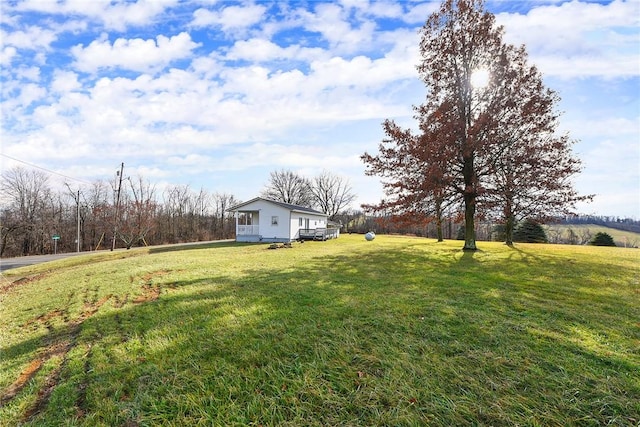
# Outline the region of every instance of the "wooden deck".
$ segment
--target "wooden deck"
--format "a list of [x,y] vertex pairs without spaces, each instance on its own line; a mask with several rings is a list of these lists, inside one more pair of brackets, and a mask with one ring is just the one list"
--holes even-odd
[[299,229],[299,240],[313,240],[324,241],[329,239],[338,238],[338,230],[336,229],[316,228],[318,229]]

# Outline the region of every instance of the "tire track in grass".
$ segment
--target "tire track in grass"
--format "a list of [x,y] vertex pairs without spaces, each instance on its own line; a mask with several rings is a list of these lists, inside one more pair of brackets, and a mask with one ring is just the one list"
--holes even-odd
[[[44,410],[60,379],[60,374],[68,362],[68,353],[76,346],[82,323],[91,317],[109,300],[114,298],[114,306],[119,309],[129,302],[136,304],[140,304],[157,300],[161,292],[161,285],[153,283],[153,277],[167,275],[170,271],[162,270],[148,274],[143,277],[142,294],[131,300],[128,293],[121,297],[110,294],[93,303],[90,299],[97,297],[97,289],[85,289],[83,295],[83,311],[77,318],[70,321],[68,316],[69,310],[68,306],[63,309],[56,309],[28,321],[25,326],[42,322],[49,332],[44,339],[45,347],[39,354],[20,374],[16,380],[4,391],[0,393],[0,407],[4,406],[13,400],[35,376],[44,364],[55,357],[60,357],[60,361],[46,377],[37,394],[36,401],[25,411],[20,422],[29,422]],[[86,401],[86,384],[82,383],[79,387],[78,397],[76,402],[79,416],[84,417]],[[62,318],[65,323],[61,329],[56,331],[50,321],[58,317]],[[91,345],[89,345],[85,362],[85,370],[89,369],[89,357],[91,353]],[[73,294],[66,299],[69,306]]]
[[113,295],[109,294],[95,302],[91,302],[85,299],[84,304],[84,309],[80,316],[67,324],[65,326],[62,333],[58,334],[63,339],[59,342],[54,342],[48,346],[42,363],[58,355],[62,360],[46,377],[43,385],[38,392],[35,402],[24,412],[22,419],[23,422],[28,422],[32,420],[45,409],[51,395],[55,389],[60,379],[60,374],[68,362],[68,352],[76,346],[78,337],[83,323],[97,312]]
[[91,367],[92,344],[89,344],[87,351],[83,356],[84,360],[83,371],[83,378],[82,382],[78,385],[78,395],[75,406],[77,408],[76,413],[76,417],[79,419],[85,417],[87,410],[86,401],[87,377],[90,371]]
[[25,285],[34,281],[41,280],[49,275],[46,273],[41,273],[33,275],[22,277],[16,279],[0,286],[0,294],[7,293],[11,291],[15,288],[19,286]]
[[[161,284],[153,284],[153,278],[157,276],[163,276],[170,272],[166,270],[160,270],[160,271],[149,273],[142,277],[143,283],[141,287],[143,293],[130,299],[130,294],[126,292],[123,296],[113,295],[113,304],[114,308],[119,309],[129,303],[137,305],[157,300],[161,293]],[[76,400],[76,416],[80,419],[86,416],[88,410],[86,406],[86,392],[87,386],[86,379],[91,368],[90,360],[91,360],[92,345],[89,343],[87,351],[84,357],[85,362],[83,367],[85,380],[78,386],[78,396]],[[124,342],[128,340],[122,324],[122,319],[117,311],[114,316],[117,332],[120,336],[121,341]],[[132,427],[137,426],[137,422],[127,419],[124,425]],[[136,279],[133,276],[129,278],[132,282]]]
[[[83,322],[93,316],[113,295],[109,294],[94,302],[85,301],[82,313],[75,319],[69,321],[65,314],[69,309],[55,310],[37,317],[35,321],[44,323],[49,333],[44,339],[45,347],[31,363],[23,370],[15,381],[6,389],[0,393],[0,406],[5,406],[11,402],[35,376],[44,364],[54,358],[59,357],[61,360],[46,377],[38,392],[35,400],[22,416],[22,422],[27,422],[33,419],[45,408],[52,393],[59,381],[61,372],[68,362],[67,356],[69,352],[76,344]],[[51,320],[56,317],[62,317],[66,322],[57,332],[51,324]]]
[[40,369],[43,363],[42,359],[39,358],[34,360],[21,372],[19,376],[0,396],[0,407],[2,407],[13,399],[25,386],[35,375]]

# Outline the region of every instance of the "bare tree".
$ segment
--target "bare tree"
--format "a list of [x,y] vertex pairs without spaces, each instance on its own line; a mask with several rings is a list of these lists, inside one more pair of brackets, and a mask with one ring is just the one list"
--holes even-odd
[[88,246],[89,250],[98,249],[104,242],[107,234],[112,228],[114,208],[113,204],[110,199],[112,192],[109,184],[104,181],[94,181],[92,185],[83,195],[83,205],[86,206],[86,217],[84,229],[85,233],[82,237],[83,242]]
[[588,228],[582,228],[580,229],[579,238],[579,244],[582,245],[586,245],[592,238],[593,237],[590,229]]
[[164,192],[164,210],[166,225],[165,232],[170,243],[188,241],[190,233],[188,221],[189,201],[191,195],[191,191],[188,185],[175,185],[167,188]]
[[310,186],[310,190],[314,198],[315,205],[332,219],[341,211],[346,208],[354,201],[356,197],[353,193],[348,180],[344,179],[325,170],[320,174],[314,178]]
[[119,237],[125,244],[127,249],[131,248],[133,244],[140,243],[148,245],[145,239],[148,233],[156,226],[158,205],[155,199],[155,187],[139,176],[135,181],[128,179],[130,186],[131,194],[123,197],[119,230]]
[[37,244],[41,239],[37,232],[42,232],[42,220],[45,215],[45,202],[50,192],[47,175],[39,171],[29,171],[19,166],[2,173],[2,182],[1,187],[3,196],[2,200],[3,206],[3,234],[2,239],[6,242],[9,234],[15,234],[16,241],[21,247],[19,252],[23,255],[29,255],[38,250],[43,251],[43,246]]
[[213,196],[208,191],[203,188],[196,194],[194,193],[192,197],[192,210],[194,222],[195,236],[195,240],[201,241],[206,240],[210,240],[212,236],[211,224],[215,221],[211,221],[211,209],[213,201]]
[[270,181],[261,193],[262,196],[269,199],[306,207],[313,207],[313,196],[310,189],[311,184],[308,179],[289,170],[284,170],[271,172],[270,177]]
[[0,213],[0,257],[2,257],[9,246],[15,245],[16,235],[22,226],[14,210],[3,207]]
[[213,195],[215,209],[214,210],[214,222],[216,231],[215,238],[219,238],[224,239],[232,236],[235,229],[235,223],[233,220],[233,216],[228,214],[228,209],[237,203],[237,201],[233,195],[225,193],[217,193]]
[[163,204],[157,203],[155,185],[140,178],[123,178],[120,196],[120,208],[116,209],[115,201],[119,182],[96,181],[88,188],[72,191],[69,184],[64,191],[57,192],[49,190],[46,173],[17,168],[2,173],[0,197],[0,256],[13,256],[50,252],[53,246],[52,235],[60,234],[61,239],[56,242],[58,251],[73,251],[77,249],[75,242],[79,230],[82,249],[95,250],[109,246],[109,239],[117,223],[117,241],[122,241],[127,248],[140,244],[145,245],[181,241],[198,241],[232,237],[234,232],[234,221],[227,209],[236,203],[234,196],[225,193],[213,195],[204,189],[194,193],[188,186],[172,186],[165,191]]

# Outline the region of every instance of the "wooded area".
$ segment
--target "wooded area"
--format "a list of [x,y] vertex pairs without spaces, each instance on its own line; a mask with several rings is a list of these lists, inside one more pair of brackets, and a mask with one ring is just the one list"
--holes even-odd
[[203,189],[196,191],[187,186],[169,186],[159,195],[155,186],[141,178],[127,178],[120,182],[95,181],[90,187],[77,190],[68,185],[66,191],[55,191],[50,185],[48,175],[43,171],[14,168],[2,174],[2,209],[0,215],[0,256],[4,257],[37,254],[54,253],[54,248],[59,252],[86,251],[116,247],[126,247],[224,239],[235,237],[235,219],[226,210],[238,201],[230,194],[210,193]]

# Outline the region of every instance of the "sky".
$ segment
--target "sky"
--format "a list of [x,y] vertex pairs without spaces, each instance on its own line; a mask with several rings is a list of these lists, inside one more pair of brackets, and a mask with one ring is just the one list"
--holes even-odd
[[[164,187],[187,184],[191,189],[228,194],[245,201],[259,195],[273,171],[290,170],[311,179],[325,170],[346,180],[357,198],[352,207],[379,201],[383,196],[379,178],[364,176],[363,152],[376,153],[383,134],[381,123],[389,118],[406,127],[415,127],[413,107],[424,102],[427,91],[417,75],[419,31],[440,1],[382,0],[305,1],[105,0],[0,0],[1,168],[40,168],[51,175],[51,184],[83,189],[96,180],[114,180],[122,162],[125,177],[141,177],[155,185],[160,198]],[[515,45],[525,44],[532,64],[541,70],[546,86],[560,94],[560,129],[577,141],[572,150],[583,162],[583,171],[573,181],[580,194],[595,194],[594,201],[577,205],[578,213],[640,218],[640,1],[488,0],[486,6],[505,29],[504,40]]]

